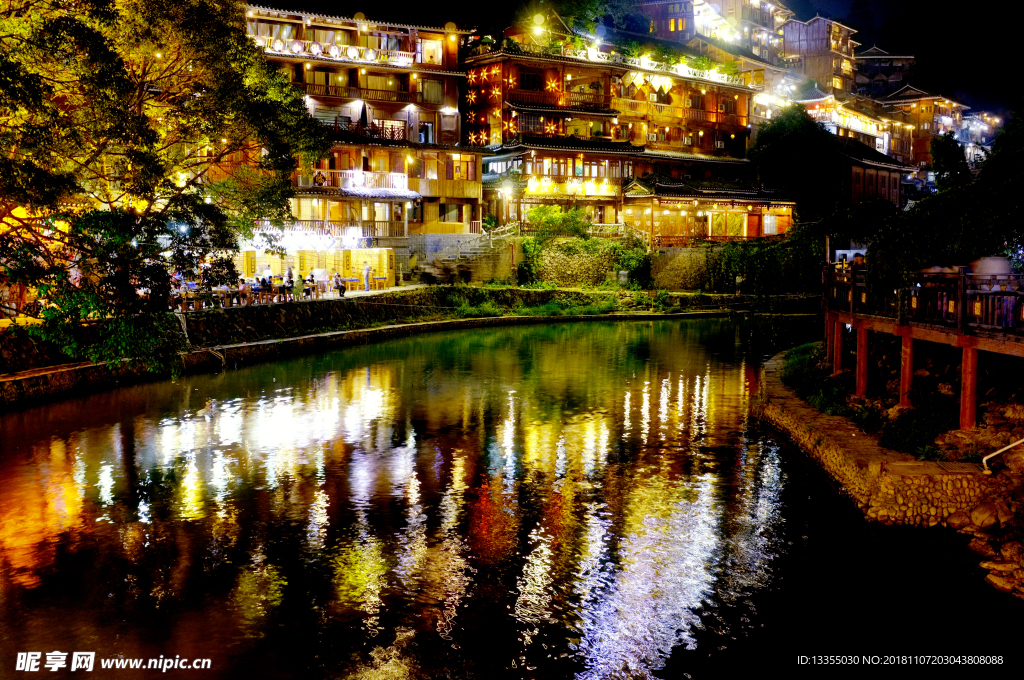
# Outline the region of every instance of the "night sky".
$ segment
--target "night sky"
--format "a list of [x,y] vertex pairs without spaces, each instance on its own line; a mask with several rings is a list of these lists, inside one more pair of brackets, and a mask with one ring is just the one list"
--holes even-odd
[[[859,32],[854,36],[865,49],[875,44],[892,54],[910,54],[917,57],[917,72],[910,82],[923,89],[953,98],[978,110],[996,111],[1005,114],[1018,100],[1015,71],[1023,68],[1010,52],[1021,38],[1011,34],[1016,28],[1020,11],[1008,2],[953,3],[948,0],[915,1],[907,0],[781,0],[804,21],[816,13],[848,23]],[[452,20],[461,27],[476,26],[486,31],[495,32],[530,5],[538,5],[538,0],[500,4],[465,0],[432,1],[428,0],[390,0],[385,5],[358,1],[341,4],[334,0],[259,0],[253,3],[283,8],[299,8],[336,15],[350,15],[361,10],[368,16],[436,26]]]

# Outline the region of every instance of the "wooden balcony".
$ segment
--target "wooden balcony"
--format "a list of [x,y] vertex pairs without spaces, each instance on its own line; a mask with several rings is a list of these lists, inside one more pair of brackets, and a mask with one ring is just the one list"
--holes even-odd
[[408,103],[442,105],[442,100],[425,99],[422,92],[408,92],[322,84],[293,82],[292,85],[301,91],[311,96],[351,99],[359,99],[378,102]]
[[298,174],[296,183],[298,187],[349,188],[380,188],[408,190],[408,181],[406,175],[401,173],[369,172],[354,170],[321,170],[317,169],[308,174]]
[[595,92],[572,92],[550,91],[539,91],[516,89],[509,89],[505,94],[507,102],[557,107],[604,108],[610,108],[610,96]]
[[300,58],[310,57],[322,59],[335,59],[348,62],[377,63],[395,66],[409,66],[415,62],[416,54],[412,52],[350,45],[330,44],[304,40],[275,38],[271,36],[256,36],[249,34],[256,44],[272,55]]
[[436,179],[428,179],[408,178],[409,188],[422,196],[431,197],[478,199],[482,198],[482,185],[480,181]]

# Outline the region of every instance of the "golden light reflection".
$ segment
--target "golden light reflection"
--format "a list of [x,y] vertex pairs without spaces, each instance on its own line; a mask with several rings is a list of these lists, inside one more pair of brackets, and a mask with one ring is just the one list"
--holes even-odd
[[[356,348],[337,358],[286,370],[276,366],[141,388],[162,395],[137,416],[82,414],[82,425],[71,434],[24,437],[0,465],[0,588],[46,587],[60,550],[72,556],[84,544],[111,551],[135,571],[118,576],[128,597],[163,604],[206,595],[193,592],[199,571],[228,575],[227,614],[224,593],[209,599],[209,620],[228,627],[222,635],[260,638],[291,610],[316,608],[324,622],[371,651],[338,677],[418,677],[413,655],[406,651],[415,633],[416,649],[464,647],[469,610],[494,597],[510,615],[494,634],[518,637],[515,668],[540,667],[549,654],[577,655],[587,678],[652,676],[674,646],[692,644],[697,615],[705,604],[769,586],[784,476],[774,448],[742,438],[752,388],[747,363],[724,363],[671,329],[611,324],[602,332],[566,325],[400,341],[398,349]],[[546,649],[545,627],[571,631],[577,649]],[[716,472],[723,447],[730,446],[729,469]],[[293,545],[301,546],[301,560],[277,559]]]

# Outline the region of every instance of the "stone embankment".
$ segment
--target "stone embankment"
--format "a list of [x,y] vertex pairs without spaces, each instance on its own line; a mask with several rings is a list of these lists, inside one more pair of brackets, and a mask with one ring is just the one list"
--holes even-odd
[[782,382],[783,353],[764,364],[758,410],[761,418],[786,434],[840,483],[869,519],[887,524],[926,526],[945,526],[974,537],[970,544],[971,549],[987,558],[980,566],[990,572],[986,580],[997,588],[1024,599],[1024,546],[1016,539],[1024,525],[1022,471],[1015,456],[998,474],[984,475],[979,466],[967,463],[941,463],[916,461],[913,457],[880,447],[876,438],[861,431],[846,418],[823,414],[802,400]]

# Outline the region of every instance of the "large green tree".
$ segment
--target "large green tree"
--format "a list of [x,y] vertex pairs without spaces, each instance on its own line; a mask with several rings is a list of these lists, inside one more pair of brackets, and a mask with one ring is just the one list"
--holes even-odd
[[930,144],[930,149],[932,157],[932,169],[935,174],[937,188],[942,191],[964,186],[972,182],[972,175],[962,146],[951,133],[933,137]]
[[818,222],[833,215],[844,202],[843,189],[844,163],[835,137],[809,116],[802,106],[792,105],[776,111],[772,119],[758,130],[756,141],[749,154],[760,182],[766,187],[780,190],[797,202],[797,213],[802,223]]
[[[44,323],[33,330],[74,356],[95,359],[132,358],[163,367],[175,356],[175,319],[166,311],[171,269],[208,286],[235,275],[227,252],[236,249],[239,236],[252,237],[257,218],[279,225],[288,218],[292,173],[299,157],[316,158],[330,146],[322,128],[310,117],[300,94],[268,62],[246,34],[241,5],[205,0],[0,0],[0,189],[0,276],[9,284],[32,286],[47,303],[36,310]],[[200,274],[200,260],[211,265]]]

